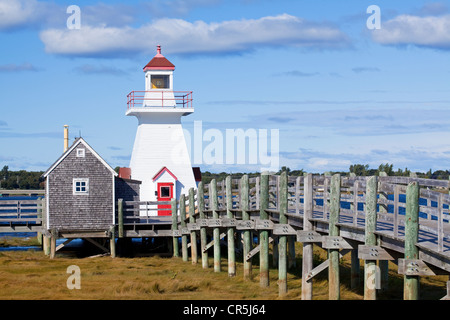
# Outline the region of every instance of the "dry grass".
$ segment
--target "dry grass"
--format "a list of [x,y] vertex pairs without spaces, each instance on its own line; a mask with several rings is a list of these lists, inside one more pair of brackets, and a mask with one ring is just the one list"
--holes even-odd
[[[92,258],[76,258],[68,254],[58,253],[56,259],[51,260],[40,251],[2,251],[0,255],[0,299],[29,299],[33,300],[50,299],[87,299],[96,300],[105,299],[122,300],[131,299],[135,300],[146,299],[156,300],[160,299],[169,300],[278,300],[277,269],[270,268],[270,287],[260,289],[258,265],[253,268],[254,279],[245,281],[243,278],[241,262],[237,264],[238,275],[232,278],[228,277],[226,269],[226,259],[222,261],[222,272],[216,274],[212,268],[202,270],[201,263],[194,265],[190,262],[184,262],[179,258],[148,257],[112,258],[108,256]],[[445,295],[445,283],[449,277],[421,278],[422,298],[438,300]],[[342,259],[341,278],[341,299],[346,300],[363,300],[362,287],[355,291],[349,289],[350,267],[349,257]],[[297,257],[297,267],[288,273],[288,293],[283,299],[300,299],[301,287],[301,257]],[[395,265],[391,265],[389,293],[379,295],[379,299],[402,299],[403,279],[397,273]],[[328,300],[328,289],[327,272],[325,271],[314,279],[314,300]],[[77,265],[81,271],[81,290],[69,290],[65,284],[69,276],[66,272],[69,265]],[[326,252],[318,248],[315,253],[315,265],[326,258]]]

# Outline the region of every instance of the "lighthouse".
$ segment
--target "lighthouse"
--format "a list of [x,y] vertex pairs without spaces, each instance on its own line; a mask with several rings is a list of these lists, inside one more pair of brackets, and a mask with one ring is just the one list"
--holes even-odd
[[[173,198],[179,199],[180,194],[187,193],[191,187],[197,188],[181,122],[181,118],[195,112],[192,103],[192,91],[173,91],[173,77],[175,66],[165,57],[161,53],[161,46],[157,45],[157,53],[143,69],[145,78],[145,91],[133,91],[126,96],[128,101],[126,115],[137,117],[138,125],[130,162],[131,179],[141,180],[140,195],[140,201],[168,201]],[[166,210],[160,210],[154,215],[171,215],[170,209]],[[160,209],[165,207],[161,204]]]

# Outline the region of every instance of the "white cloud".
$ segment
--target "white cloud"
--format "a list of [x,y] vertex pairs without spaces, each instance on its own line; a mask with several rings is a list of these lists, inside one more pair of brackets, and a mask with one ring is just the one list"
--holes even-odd
[[288,14],[264,17],[258,19],[246,19],[207,23],[203,21],[190,22],[180,19],[160,19],[137,28],[127,27],[111,27],[82,25],[80,30],[56,29],[49,29],[41,32],[40,37],[45,46],[47,52],[61,55],[82,56],[114,56],[127,54],[152,53],[156,44],[162,44],[165,53],[174,54],[208,54],[239,53],[253,50],[262,46],[293,46],[311,48],[341,48],[349,45],[349,41],[346,35],[338,29],[325,24],[314,23]]
[[5,29],[14,28],[22,25],[29,22],[30,20],[34,20],[34,15],[37,8],[38,4],[35,0],[2,0],[0,3],[0,29]]
[[65,9],[53,3],[40,2],[36,0],[0,0],[0,31],[8,31],[47,25],[56,23],[60,23],[66,19]]
[[450,14],[439,16],[425,16],[425,17],[410,15],[401,15],[382,23],[381,29],[372,31],[372,36],[373,40],[379,43],[387,45],[412,45],[446,50],[450,50]]

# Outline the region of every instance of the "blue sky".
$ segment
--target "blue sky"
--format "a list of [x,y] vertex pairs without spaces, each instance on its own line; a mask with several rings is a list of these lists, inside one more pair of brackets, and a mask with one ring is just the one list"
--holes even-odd
[[[104,1],[76,1],[81,13],[80,30],[68,30],[66,22],[70,15],[66,11],[73,1],[0,0],[0,166],[7,165],[13,170],[46,170],[61,154],[63,147],[63,125],[70,125],[70,141],[81,134],[96,151],[112,166],[128,166],[137,125],[136,118],[125,116],[127,93],[144,88],[143,67],[155,54],[157,44],[162,45],[162,52],[176,67],[174,78],[174,90],[193,91],[195,113],[183,119],[184,127],[192,133],[195,121],[202,121],[203,130],[216,129],[225,133],[226,129],[279,129],[279,165],[311,172],[347,170],[351,164],[361,163],[376,167],[382,163],[392,163],[394,167],[419,171],[450,169],[450,1],[306,1],[232,0]],[[218,164],[192,163],[213,172],[260,171],[260,164]],[[381,29],[369,30],[366,22],[372,15],[366,11],[371,4],[380,7]]]

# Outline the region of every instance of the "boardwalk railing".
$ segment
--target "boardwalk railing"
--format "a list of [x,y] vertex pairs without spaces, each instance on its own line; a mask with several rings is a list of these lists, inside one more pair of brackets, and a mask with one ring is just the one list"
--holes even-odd
[[[171,212],[171,201],[124,201],[119,198],[117,208],[116,223],[118,227],[118,238],[131,237],[156,237],[163,236],[167,237],[173,235],[170,229],[171,225],[171,216],[159,216],[157,212]],[[165,207],[169,205],[169,209]]]
[[[42,213],[45,208],[45,203],[42,198],[32,199],[25,199],[21,200],[8,197],[0,197],[0,233],[31,232],[39,232],[42,228]],[[24,194],[22,192],[6,191],[9,194]],[[6,192],[3,189],[2,192]]]
[[[388,260],[398,264],[398,271],[405,278],[404,299],[418,299],[418,276],[424,276],[450,273],[449,181],[387,176],[371,177],[342,177],[338,175],[329,176],[308,174],[300,177],[289,177],[284,173],[279,175],[263,174],[255,178],[244,176],[240,179],[234,179],[230,176],[222,181],[213,180],[207,185],[200,183],[197,190],[190,189],[189,194],[172,201],[173,220],[172,225],[174,255],[179,256],[178,240],[181,236],[181,252],[184,262],[189,260],[189,248],[192,262],[196,264],[200,255],[204,269],[209,267],[208,251],[212,247],[215,272],[221,272],[221,240],[226,238],[228,266],[228,274],[233,277],[236,273],[236,252],[243,252],[243,277],[252,278],[252,258],[259,252],[260,284],[263,288],[269,285],[269,245],[272,241],[273,254],[279,273],[279,296],[287,293],[287,268],[295,263],[295,242],[302,242],[302,299],[312,299],[312,281],[317,274],[328,269],[330,299],[340,299],[339,263],[342,256],[350,252],[352,264],[352,288],[357,287],[359,280],[360,259],[364,261],[364,299],[376,299],[376,290],[387,285]],[[313,246],[318,246],[328,251],[328,260],[317,266],[313,265]],[[252,242],[253,237],[258,237],[257,245]]]

